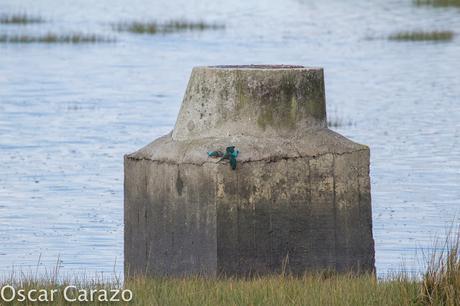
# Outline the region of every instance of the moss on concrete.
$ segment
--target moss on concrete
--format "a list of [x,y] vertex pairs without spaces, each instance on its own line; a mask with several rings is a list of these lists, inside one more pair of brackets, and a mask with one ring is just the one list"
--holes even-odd
[[[227,135],[260,135],[264,134],[289,136],[294,131],[300,131],[317,127],[326,127],[323,75],[321,69],[313,68],[296,67],[292,68],[264,66],[231,67],[219,66],[217,67],[199,67],[194,69],[190,81],[191,91],[187,91],[183,106],[173,134],[175,140],[177,136],[182,139],[215,135],[220,130],[224,130]],[[190,119],[195,122],[193,131],[187,130],[187,123]],[[202,107],[198,107],[202,102],[206,104],[206,117]]]
[[240,112],[244,109],[248,102],[247,92],[245,89],[245,83],[240,73],[239,75],[237,72],[235,85],[237,96],[236,110],[238,113]]

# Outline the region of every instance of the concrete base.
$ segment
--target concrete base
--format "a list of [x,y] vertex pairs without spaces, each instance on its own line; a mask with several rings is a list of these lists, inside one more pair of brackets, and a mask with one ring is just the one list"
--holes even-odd
[[[369,170],[369,148],[351,141],[327,129],[323,76],[322,69],[297,66],[218,66],[194,68],[174,131],[132,154],[125,156],[125,276],[145,275],[154,276],[200,274],[210,276],[244,276],[284,271],[299,275],[309,271],[328,269],[339,271],[369,272],[374,270],[374,245],[373,241]],[[231,145],[236,146],[240,151],[236,170],[231,170],[228,160],[220,161],[207,156],[207,151],[222,150]]]
[[[322,129],[301,140],[290,139],[277,145],[267,140],[240,139],[237,143],[242,153],[236,171],[231,170],[227,161],[219,162],[205,157],[206,148],[222,148],[226,140],[207,139],[200,142],[174,142],[169,134],[137,152],[125,157],[125,267],[127,277],[140,274],[157,276],[197,274],[212,275],[242,275],[274,273],[283,270],[296,274],[323,269],[342,271],[370,272],[374,270],[374,255],[369,174],[369,151],[367,147],[356,144],[327,129]],[[270,153],[257,145],[264,142],[271,149]],[[176,155],[184,156],[180,162],[173,162]]]

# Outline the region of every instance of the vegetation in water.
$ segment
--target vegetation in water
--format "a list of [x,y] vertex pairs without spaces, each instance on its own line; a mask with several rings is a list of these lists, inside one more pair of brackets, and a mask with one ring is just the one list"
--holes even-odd
[[83,34],[79,33],[67,34],[57,34],[49,33],[42,35],[0,35],[0,43],[40,43],[73,44],[96,43],[102,43],[113,42],[117,41],[113,38],[92,34]]
[[454,32],[450,31],[404,31],[398,32],[393,34],[388,37],[389,40],[398,41],[451,41],[455,36]]
[[328,118],[327,123],[328,127],[337,128],[351,126],[355,125],[354,124],[354,122],[350,120],[346,120],[341,117],[331,117],[333,118]]
[[429,5],[435,7],[460,7],[460,0],[414,0],[414,3],[419,6]]
[[41,17],[39,16],[32,16],[25,13],[21,14],[4,15],[6,14],[0,15],[0,24],[16,24],[20,25],[31,24],[42,23],[46,21]]
[[201,21],[196,22],[184,20],[172,20],[162,23],[155,21],[140,22],[142,21],[122,22],[111,25],[113,29],[120,32],[128,32],[142,34],[162,34],[178,32],[189,31],[198,31],[213,30],[222,29],[226,27],[222,24],[214,23],[208,23]]

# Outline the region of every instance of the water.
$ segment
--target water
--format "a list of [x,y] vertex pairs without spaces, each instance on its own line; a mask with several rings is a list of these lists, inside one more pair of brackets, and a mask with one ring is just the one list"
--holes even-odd
[[[0,45],[0,275],[7,275],[14,269],[35,269],[40,256],[40,267],[53,267],[59,257],[61,270],[65,273],[121,273],[123,258],[123,155],[132,152],[172,129],[192,67],[197,65],[282,63],[324,67],[329,118],[354,123],[334,130],[371,147],[371,167],[376,265],[380,274],[399,269],[403,263],[410,269],[421,271],[420,250],[432,248],[434,238],[445,234],[448,227],[459,223],[460,195],[460,37],[445,43],[390,42],[383,38],[395,31],[418,29],[443,29],[460,31],[460,9],[416,7],[409,1],[341,1],[337,0],[289,1],[276,0],[258,1],[177,0],[173,1],[1,0],[0,13],[26,12],[40,15],[49,20],[46,24],[22,26],[0,25],[0,34],[87,32],[117,37],[118,43],[91,45]],[[152,36],[114,33],[109,23],[128,20],[184,18],[227,24],[225,30]]]

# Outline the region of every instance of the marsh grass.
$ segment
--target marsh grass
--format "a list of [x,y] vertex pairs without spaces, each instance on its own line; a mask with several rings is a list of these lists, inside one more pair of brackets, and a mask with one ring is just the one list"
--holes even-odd
[[58,34],[48,33],[43,35],[0,35],[0,43],[23,44],[35,43],[54,44],[85,44],[106,43],[115,42],[116,39],[109,37],[102,36],[93,34],[83,34],[79,33],[67,34]]
[[[62,292],[65,286],[70,285],[89,290],[120,288],[126,288],[132,291],[134,298],[130,303],[86,302],[72,304],[79,305],[145,305],[149,306],[162,305],[282,305],[392,305],[449,306],[460,305],[460,247],[458,234],[455,239],[448,239],[428,257],[427,268],[424,274],[418,277],[402,272],[379,280],[372,274],[342,274],[326,272],[311,273],[302,277],[297,277],[284,273],[277,275],[246,278],[208,278],[204,277],[162,278],[134,278],[126,280],[123,286],[119,279],[107,282],[103,279],[85,278],[63,280],[58,276],[59,268],[53,269],[45,277],[37,278],[37,273],[27,274],[15,274],[4,280],[0,280],[0,287],[11,284],[17,289],[58,289],[59,293],[52,305],[67,305]],[[12,302],[7,305],[25,305],[19,302]]]
[[437,42],[450,41],[454,38],[455,34],[451,31],[404,31],[398,32],[393,34],[388,37],[389,40],[398,41],[432,41]]
[[374,274],[356,275],[352,274],[318,273],[296,277],[285,274],[274,276],[257,277],[250,279],[209,279],[197,277],[193,278],[168,278],[150,279],[140,278],[129,280],[125,283],[125,287],[132,289],[135,297],[134,304],[139,305],[438,305],[449,306],[460,305],[460,231],[455,235],[449,234],[444,244],[429,254],[426,271],[422,276],[410,275],[403,271],[378,281]]
[[0,24],[11,24],[22,25],[31,24],[44,23],[45,21],[42,17],[38,16],[33,16],[23,13],[24,14],[20,14],[4,15],[6,14],[0,15]]
[[[409,305],[416,300],[419,289],[418,283],[410,279],[397,279],[380,282],[372,274],[357,276],[336,274],[325,277],[324,274],[314,274],[301,277],[295,277],[287,275],[267,276],[248,279],[227,278],[217,279],[201,277],[171,278],[159,278],[153,279],[139,278],[128,280],[123,286],[133,292],[133,300],[129,305],[245,305]],[[57,289],[61,293],[66,286],[71,284],[81,289],[101,289],[120,288],[120,284],[77,280],[56,282],[47,280],[31,280],[25,278],[19,281],[1,283],[0,286],[12,284],[17,289]],[[59,294],[52,305],[62,305],[67,304],[63,295]],[[96,301],[83,304],[86,305],[100,305],[104,303]],[[7,305],[23,305],[17,301]]]
[[133,289],[136,305],[409,305],[417,293],[417,283],[409,280],[397,280],[379,283],[373,275],[363,275],[359,277],[351,275],[336,275],[325,278],[319,275],[304,276],[304,277],[281,276],[268,276],[250,279],[222,279],[216,280],[200,278],[176,279],[159,279],[155,280],[141,279],[128,281],[126,285]]
[[414,4],[418,6],[425,6],[427,5],[435,7],[460,7],[460,0],[414,0]]
[[426,271],[423,277],[419,297],[419,301],[425,305],[460,305],[460,235],[456,235],[454,239],[452,235],[449,235],[445,242],[440,248],[434,248],[439,250],[431,254]]
[[208,23],[201,21],[196,22],[184,20],[172,20],[162,23],[154,21],[140,22],[141,21],[126,22],[122,22],[111,25],[113,29],[120,32],[127,32],[141,34],[163,34],[179,32],[190,31],[195,31],[216,30],[226,28],[223,24],[212,23]]
[[[288,275],[280,275],[257,277],[248,279],[234,278],[220,278],[216,279],[201,277],[167,278],[135,278],[126,281],[123,287],[132,291],[134,298],[128,305],[145,305],[150,306],[159,305],[269,305],[400,305],[458,305],[457,300],[460,290],[451,274],[458,273],[451,270],[448,274],[439,274],[426,276],[422,281],[408,276],[403,273],[384,280],[377,280],[375,275],[369,274],[360,275],[346,274],[324,274],[320,273],[296,277]],[[61,293],[66,285],[70,284],[79,288],[94,289],[101,289],[120,288],[120,283],[78,280],[57,282],[44,279],[35,281],[26,279],[19,281],[13,282],[16,289],[58,288]],[[66,305],[63,295],[59,294],[53,305]],[[94,300],[83,305],[100,305],[105,304]],[[8,305],[24,305],[17,302]],[[12,284],[10,281],[0,285],[7,284]],[[435,279],[435,283],[427,283]],[[105,303],[110,304],[117,305],[117,303]]]

